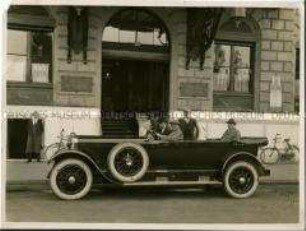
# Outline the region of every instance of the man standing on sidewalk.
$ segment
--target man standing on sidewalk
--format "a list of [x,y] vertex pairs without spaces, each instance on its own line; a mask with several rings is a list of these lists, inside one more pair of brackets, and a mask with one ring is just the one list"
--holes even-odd
[[39,115],[37,111],[36,111],[32,113],[31,118],[28,123],[27,130],[27,138],[26,153],[28,160],[27,162],[31,162],[32,158],[36,158],[39,163],[40,161],[40,153],[42,148],[43,140],[43,133],[44,131],[43,122],[40,118],[39,120]]

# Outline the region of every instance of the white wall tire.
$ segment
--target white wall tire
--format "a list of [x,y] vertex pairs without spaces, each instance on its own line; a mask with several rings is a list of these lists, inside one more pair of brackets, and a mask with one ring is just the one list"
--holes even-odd
[[235,162],[230,165],[226,170],[223,178],[223,182],[224,188],[228,195],[232,197],[240,199],[247,198],[253,195],[258,187],[259,181],[258,177],[259,179],[258,173],[256,169],[251,163],[243,161],[238,161],[240,162]]
[[92,173],[90,168],[84,161],[70,158],[62,161],[56,164],[52,170],[50,176],[50,185],[52,190],[55,195],[61,199],[70,200],[80,199],[86,195],[90,190],[92,185],[93,179]]
[[145,174],[148,168],[149,162],[148,154],[142,146],[138,144],[132,143],[121,143],[114,146],[109,153],[107,161],[108,167],[113,177],[117,180],[124,182],[133,182],[138,180],[142,178]]

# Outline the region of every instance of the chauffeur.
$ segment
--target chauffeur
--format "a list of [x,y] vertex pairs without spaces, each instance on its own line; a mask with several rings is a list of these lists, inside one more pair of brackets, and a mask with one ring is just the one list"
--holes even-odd
[[227,142],[235,141],[239,141],[241,137],[241,135],[240,131],[236,128],[236,124],[235,120],[231,118],[227,121],[228,127],[228,128],[224,133],[221,138],[222,141]]
[[[183,134],[181,129],[179,125],[179,122],[175,121],[168,122],[164,120],[161,124],[162,130],[161,128],[162,133],[157,133],[157,137],[158,136],[160,140],[179,140],[183,139]],[[168,128],[170,128],[170,132],[166,134],[163,131]]]

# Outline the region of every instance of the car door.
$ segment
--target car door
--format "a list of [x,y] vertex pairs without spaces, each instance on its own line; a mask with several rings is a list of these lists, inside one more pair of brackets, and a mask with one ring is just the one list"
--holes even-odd
[[217,168],[220,161],[224,155],[227,149],[229,149],[229,144],[218,142],[197,141],[187,140],[179,140],[175,141],[154,141],[149,144],[145,145],[145,147],[148,152],[150,160],[150,165],[152,168],[183,169],[206,169],[204,168],[212,169]]
[[186,169],[216,169],[219,165],[225,155],[232,149],[232,145],[229,143],[225,143],[218,140],[206,141],[191,141],[186,140],[186,141],[177,142],[171,145],[171,149],[175,151],[172,156],[175,161],[177,168]]

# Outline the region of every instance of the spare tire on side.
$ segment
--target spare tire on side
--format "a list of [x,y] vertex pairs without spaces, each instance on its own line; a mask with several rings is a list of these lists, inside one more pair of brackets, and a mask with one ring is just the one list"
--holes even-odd
[[109,170],[114,178],[122,182],[133,182],[138,180],[142,178],[145,174],[148,168],[149,164],[149,160],[148,155],[145,149],[139,144],[127,142],[128,143],[120,143],[114,146],[109,153],[108,156],[107,162]]

